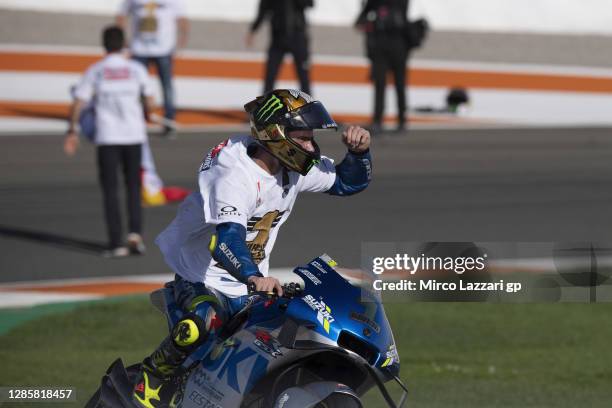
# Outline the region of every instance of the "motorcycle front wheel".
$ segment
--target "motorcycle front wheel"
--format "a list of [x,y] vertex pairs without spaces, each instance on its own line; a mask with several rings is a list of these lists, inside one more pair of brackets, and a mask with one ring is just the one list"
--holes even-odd
[[[298,387],[303,388],[320,381],[322,379],[310,371],[298,366],[284,372],[279,376],[274,381],[270,378],[262,383],[250,394],[245,399],[240,408],[292,408],[296,407],[303,408],[307,408],[303,405],[295,405],[295,400],[289,401],[291,398],[284,402],[279,402],[279,397],[292,388]],[[362,408],[363,406],[360,401],[356,396],[339,392],[335,392],[313,405],[308,405],[308,408]]]

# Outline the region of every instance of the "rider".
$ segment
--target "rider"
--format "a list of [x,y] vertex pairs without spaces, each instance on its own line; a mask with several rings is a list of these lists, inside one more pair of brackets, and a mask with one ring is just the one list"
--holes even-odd
[[269,257],[280,226],[287,220],[299,192],[324,192],[331,195],[346,196],[360,192],[368,186],[371,177],[370,136],[369,131],[357,126],[350,126],[341,134],[348,151],[342,162],[334,166],[333,160],[321,155],[312,133],[317,129],[337,129],[337,125],[322,104],[304,92],[293,90],[274,90],[246,104],[245,109],[250,118],[251,136],[234,137],[219,144],[208,153],[199,169],[199,190],[186,198],[179,208],[176,218],[156,239],[167,263],[176,273],[175,280],[166,286],[172,287],[175,299],[185,314],[155,352],[143,361],[142,380],[137,382],[134,395],[143,407],[152,408],[157,398],[149,390],[159,390],[189,354],[209,336],[215,336],[223,324],[244,305],[247,299],[247,284],[252,283],[257,291],[275,291],[282,296],[282,289],[278,279],[268,276]]

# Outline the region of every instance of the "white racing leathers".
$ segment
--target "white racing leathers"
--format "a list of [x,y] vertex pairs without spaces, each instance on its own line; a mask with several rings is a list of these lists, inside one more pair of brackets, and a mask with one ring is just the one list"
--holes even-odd
[[253,260],[263,275],[268,276],[270,252],[273,248],[280,226],[287,220],[299,192],[325,192],[331,188],[337,177],[332,159],[324,157],[305,177],[295,172],[280,171],[277,175],[271,175],[254,162],[247,153],[248,146],[255,141],[249,136],[243,136],[230,139],[218,145],[208,153],[200,167],[199,178],[199,191],[190,194],[180,206],[176,218],[156,239],[167,263],[175,272],[185,279],[194,282],[202,282],[232,298],[247,294],[247,288],[216,263],[207,248],[217,224],[229,222],[242,224],[247,230],[246,241]]

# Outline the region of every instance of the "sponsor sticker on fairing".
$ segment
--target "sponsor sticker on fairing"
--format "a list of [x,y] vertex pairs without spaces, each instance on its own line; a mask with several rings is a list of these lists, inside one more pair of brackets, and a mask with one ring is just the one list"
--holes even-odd
[[338,264],[337,262],[328,255],[326,254],[324,254],[320,256],[321,259],[328,264],[332,268],[337,266]]
[[386,353],[386,359],[381,366],[382,367],[386,367],[391,365],[395,363],[399,363],[399,357],[395,344],[391,344],[388,349]]
[[325,304],[325,303],[322,299],[318,301],[311,295],[306,295],[303,299],[311,308],[317,312],[317,319],[324,329],[326,333],[330,333],[330,326],[335,320],[331,313],[331,308]]
[[364,314],[355,312],[353,311],[350,315],[351,319],[358,321],[368,326],[377,333],[380,333],[380,327],[376,322],[369,318]]
[[319,262],[315,261],[311,262],[311,266],[312,265],[323,274],[327,274],[327,272],[324,268]]
[[283,354],[280,348],[281,346],[279,341],[275,338],[268,332],[264,330],[258,329],[255,334],[256,336],[254,343],[258,348],[275,358]]
[[320,285],[322,282],[312,273],[308,270],[303,268],[300,268],[299,271],[305,276],[316,286]]

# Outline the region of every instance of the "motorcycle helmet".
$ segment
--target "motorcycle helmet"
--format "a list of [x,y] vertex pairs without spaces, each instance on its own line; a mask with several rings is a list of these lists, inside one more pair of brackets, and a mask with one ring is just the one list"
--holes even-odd
[[245,110],[249,115],[251,130],[251,134],[260,146],[280,161],[285,168],[306,175],[313,166],[320,161],[320,148],[313,139],[314,152],[308,151],[303,148],[288,135],[293,130],[303,130],[332,129],[337,130],[338,126],[327,111],[321,102],[314,100],[310,95],[298,90],[277,89],[258,97],[244,106]]

